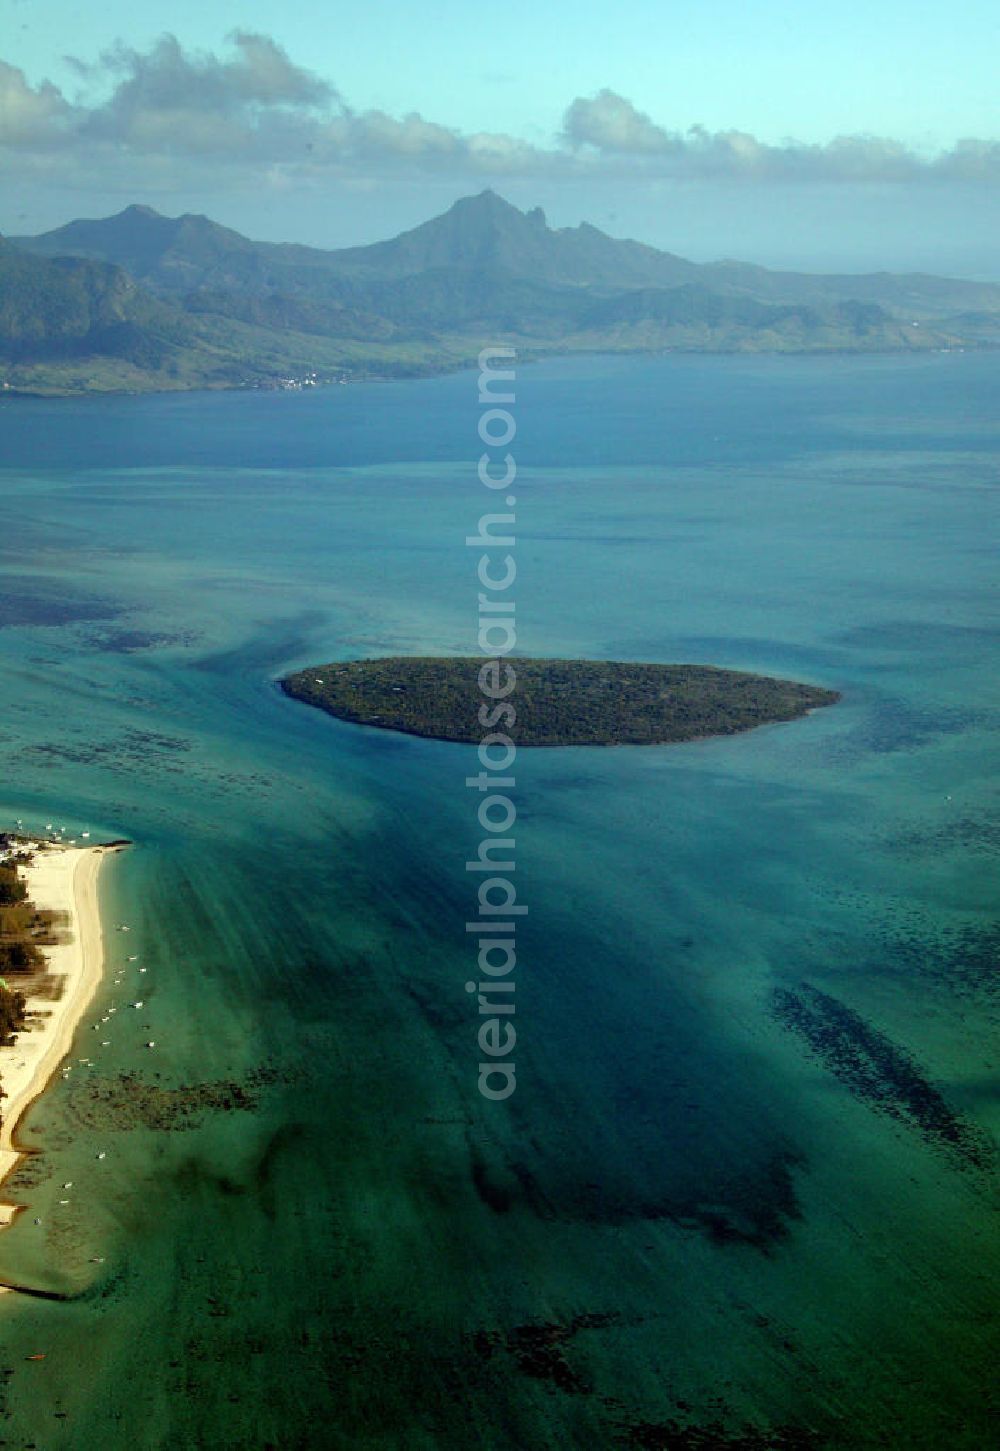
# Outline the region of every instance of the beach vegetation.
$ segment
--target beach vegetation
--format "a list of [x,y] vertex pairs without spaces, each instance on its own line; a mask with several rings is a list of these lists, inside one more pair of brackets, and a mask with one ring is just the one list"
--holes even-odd
[[26,1001],[24,993],[0,981],[0,1046],[10,1046],[18,1032],[23,1029],[26,1017]]
[[15,866],[5,863],[0,866],[0,908],[12,906],[24,902],[27,897],[27,889],[25,883],[20,877]]
[[27,885],[18,869],[20,857],[12,857],[0,864],[0,976],[12,973],[28,973],[40,970],[45,964],[37,939],[47,931],[47,923],[28,898]]

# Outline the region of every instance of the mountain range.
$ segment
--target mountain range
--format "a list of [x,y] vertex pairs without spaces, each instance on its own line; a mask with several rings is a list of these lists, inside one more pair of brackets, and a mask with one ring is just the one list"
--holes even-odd
[[255,242],[198,214],[170,218],[142,205],[101,220],[79,220],[38,236],[0,239],[0,376],[9,390],[48,392],[139,390],[213,386],[288,386],[352,376],[407,376],[464,366],[488,343],[514,343],[523,357],[574,351],[910,351],[1000,344],[1000,286],[917,274],[821,275],[773,271],[733,260],[701,265],[635,241],[615,239],[589,224],[553,230],[539,208],[524,213],[491,191],[457,201],[447,212],[386,242],[340,250]]

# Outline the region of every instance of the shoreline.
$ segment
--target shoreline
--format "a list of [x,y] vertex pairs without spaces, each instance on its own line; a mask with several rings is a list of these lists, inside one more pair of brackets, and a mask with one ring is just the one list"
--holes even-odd
[[[1000,342],[973,340],[951,346],[890,346],[866,348],[823,346],[800,348],[717,348],[670,346],[619,349],[606,347],[582,348],[549,351],[518,347],[520,366],[560,360],[602,358],[621,359],[644,359],[666,357],[691,358],[729,358],[744,361],[751,358],[844,359],[926,358],[1000,351]],[[164,384],[127,388],[46,388],[10,384],[0,390],[0,398],[42,401],[61,399],[140,398],[186,394],[293,393],[320,393],[339,386],[379,383],[406,383],[476,372],[475,356],[441,363],[410,372],[361,374],[320,382],[310,388],[285,388],[276,380],[261,382],[219,382],[201,381],[191,384]]]
[[124,849],[122,843],[84,847],[44,847],[36,850],[35,860],[22,870],[31,902],[38,909],[61,913],[66,927],[66,940],[44,948],[47,979],[61,979],[62,991],[57,998],[28,994],[26,1011],[31,1025],[20,1032],[12,1046],[0,1048],[0,1183],[0,1231],[12,1222],[23,1206],[3,1198],[3,1184],[27,1150],[17,1142],[17,1129],[27,1109],[46,1089],[71,1048],[78,1027],[101,982],[104,968],[104,936],[99,907],[98,888],[100,869],[107,857]]

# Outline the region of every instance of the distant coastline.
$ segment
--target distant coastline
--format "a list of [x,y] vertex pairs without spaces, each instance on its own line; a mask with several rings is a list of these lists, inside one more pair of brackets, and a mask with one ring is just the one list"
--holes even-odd
[[[126,385],[84,387],[4,384],[0,387],[0,399],[43,400],[195,394],[326,391],[336,387],[378,383],[413,382],[454,375],[476,368],[476,352],[464,356],[432,360],[404,369],[381,372],[362,372],[320,377],[309,383],[279,378],[246,380],[175,382],[159,378],[137,379]],[[533,350],[518,346],[519,367],[560,359],[612,357],[617,358],[652,359],[670,356],[693,358],[736,358],[771,357],[812,359],[841,358],[903,358],[1000,352],[1000,343],[988,340],[976,341],[921,350],[886,344],[881,347],[822,346],[793,348],[647,346],[643,347],[616,347],[607,343],[588,348],[558,348]]]
[[581,355],[919,354],[1000,346],[1000,285],[927,275],[782,273],[741,262],[698,263],[589,227],[551,228],[539,208],[525,213],[490,190],[459,200],[445,213],[384,242],[333,251],[252,241],[198,214],[171,218],[138,204],[101,220],[78,219],[37,237],[0,238],[0,287],[5,303],[0,339],[0,392],[8,396],[70,396],[226,389],[308,390],[325,384],[432,376],[471,367],[485,341],[516,347],[520,359]]

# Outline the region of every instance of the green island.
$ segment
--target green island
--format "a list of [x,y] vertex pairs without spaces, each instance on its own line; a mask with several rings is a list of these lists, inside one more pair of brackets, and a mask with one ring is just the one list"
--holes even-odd
[[[448,741],[477,743],[492,731],[506,733],[518,746],[645,745],[685,741],[746,731],[765,724],[796,719],[813,709],[836,703],[840,693],[806,684],[704,665],[553,659],[466,657],[386,657],[314,666],[287,676],[279,683],[288,696],[349,722]],[[480,682],[480,674],[495,698],[489,698]],[[514,674],[513,689],[501,699]]]

